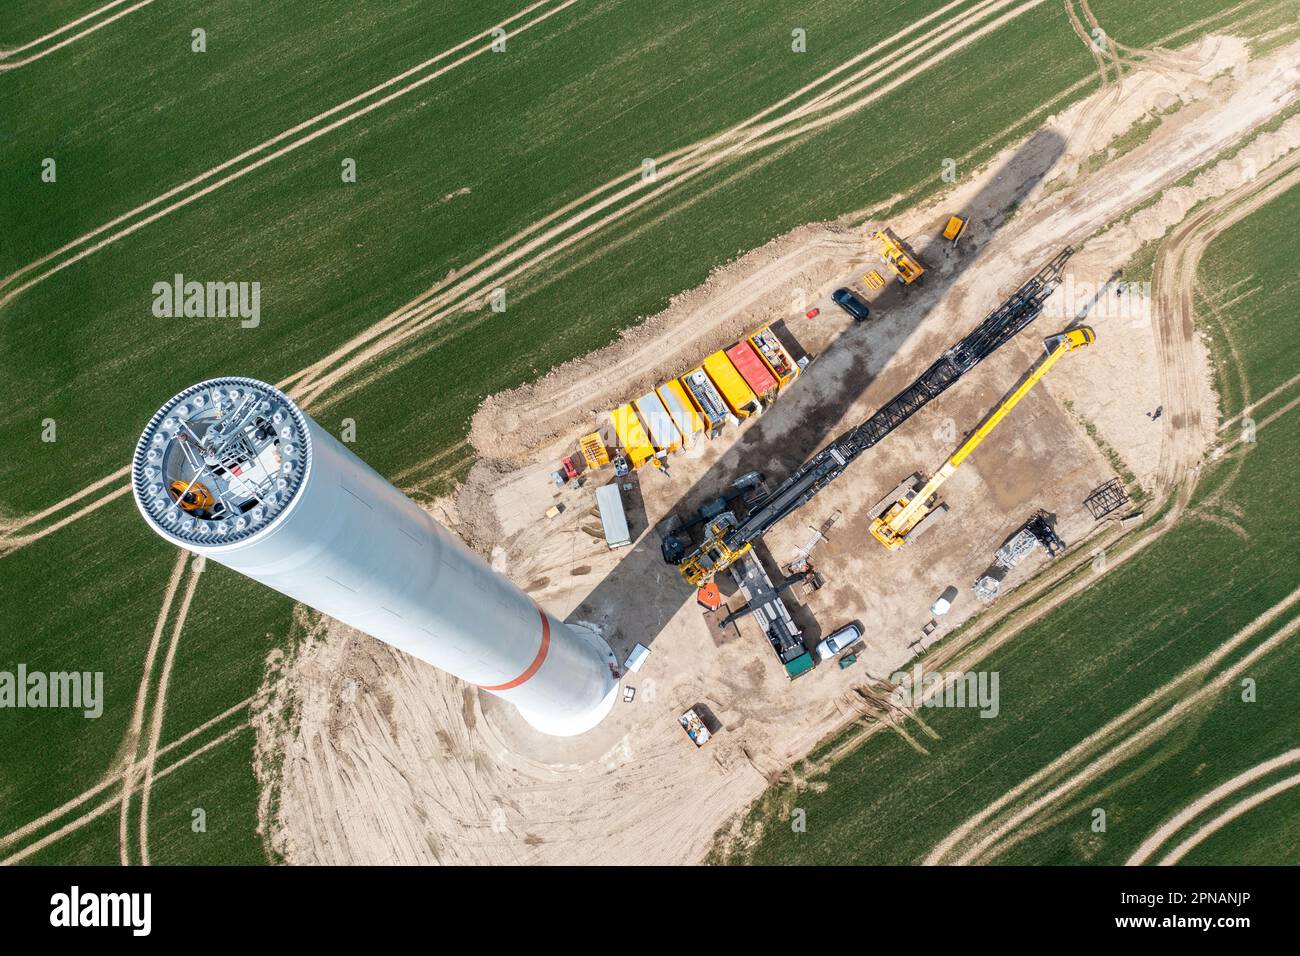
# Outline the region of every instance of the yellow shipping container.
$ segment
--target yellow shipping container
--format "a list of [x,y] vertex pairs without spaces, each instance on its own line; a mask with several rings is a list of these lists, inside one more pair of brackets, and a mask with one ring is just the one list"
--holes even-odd
[[620,407],[611,413],[614,430],[623,452],[632,468],[638,468],[654,455],[654,449],[630,402]]
[[730,409],[736,416],[743,418],[761,412],[761,406],[757,397],[723,351],[717,351],[704,360],[703,367],[708,376],[717,388]]

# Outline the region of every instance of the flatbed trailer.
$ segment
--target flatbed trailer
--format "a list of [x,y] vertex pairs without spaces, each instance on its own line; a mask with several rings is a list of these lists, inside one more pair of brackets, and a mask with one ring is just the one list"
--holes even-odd
[[764,326],[749,337],[748,341],[759,355],[777,381],[780,388],[784,388],[797,377],[800,371],[799,367],[780,339],[770,326]]
[[732,565],[730,569],[733,578],[746,598],[753,618],[772,647],[784,669],[788,679],[793,680],[812,670],[815,662],[804,644],[802,636],[780,594],[752,549],[744,557],[742,561]]
[[711,439],[717,436],[725,425],[730,414],[725,401],[701,365],[681,377],[680,381],[702,418],[705,428],[706,437]]

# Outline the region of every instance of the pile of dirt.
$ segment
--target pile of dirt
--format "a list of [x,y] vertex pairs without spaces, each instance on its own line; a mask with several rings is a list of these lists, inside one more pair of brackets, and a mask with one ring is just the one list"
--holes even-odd
[[475,462],[466,478],[457,488],[452,502],[444,514],[443,521],[475,551],[486,558],[502,540],[502,531],[492,495],[504,479],[514,473],[515,465],[499,458],[480,458]]

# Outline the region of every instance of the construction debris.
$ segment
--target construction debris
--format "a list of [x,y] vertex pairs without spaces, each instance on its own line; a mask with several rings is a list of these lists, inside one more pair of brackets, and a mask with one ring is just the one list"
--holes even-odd
[[1113,478],[1092,491],[1084,502],[1092,514],[1095,520],[1101,520],[1113,512],[1125,506],[1129,501],[1129,497],[1120,478]]
[[978,579],[973,588],[975,595],[984,600],[992,600],[999,592],[1001,583],[1009,572],[1020,564],[1040,546],[1048,553],[1049,557],[1054,557],[1064,550],[1065,544],[1055,531],[1046,513],[1040,510],[1031,516],[1029,520],[1008,539],[995,553],[993,565]]

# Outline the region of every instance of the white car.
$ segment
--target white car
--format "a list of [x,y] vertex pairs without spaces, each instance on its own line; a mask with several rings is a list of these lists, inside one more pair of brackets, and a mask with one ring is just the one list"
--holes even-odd
[[849,624],[833,633],[816,646],[816,652],[820,660],[829,661],[837,654],[844,650],[861,638],[862,634],[861,630],[857,624]]
[[948,612],[959,593],[956,587],[950,586],[944,590],[931,607],[931,613],[937,617],[945,615]]

